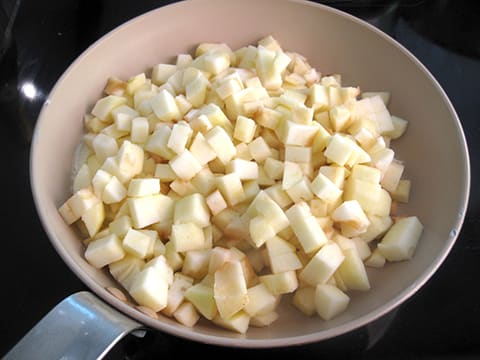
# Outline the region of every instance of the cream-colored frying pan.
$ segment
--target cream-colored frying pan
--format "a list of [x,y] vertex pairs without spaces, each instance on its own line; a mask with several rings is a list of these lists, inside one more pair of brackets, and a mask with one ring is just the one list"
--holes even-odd
[[[39,116],[31,149],[31,180],[36,207],[44,227],[52,243],[69,268],[89,287],[91,293],[77,294],[67,299],[55,309],[14,348],[7,358],[28,358],[28,352],[41,353],[44,358],[52,358],[61,354],[91,358],[99,357],[124,334],[133,329],[152,329],[201,342],[226,346],[255,348],[285,346],[319,341],[339,335],[372,322],[410,298],[436,271],[449,253],[459,233],[467,207],[470,183],[470,172],[467,146],[460,122],[452,105],[439,84],[422,64],[396,41],[372,26],[352,16],[312,2],[289,0],[195,0],[181,2],[154,10],[130,21],[109,33],[90,47],[72,64],[55,85]],[[413,183],[410,202],[400,209],[402,213],[417,215],[424,225],[424,231],[413,260],[387,264],[383,269],[368,269],[371,291],[353,293],[351,303],[346,311],[332,320],[304,316],[286,302],[279,307],[280,319],[267,328],[251,328],[244,336],[201,322],[193,328],[187,328],[164,316],[155,320],[116,298],[105,288],[118,286],[107,271],[97,270],[84,260],[84,246],[74,230],[63,221],[57,209],[69,196],[72,162],[83,131],[83,116],[100,96],[106,81],[111,76],[126,78],[147,70],[154,64],[173,61],[176,54],[192,51],[199,42],[224,42],[235,48],[254,43],[266,35],[273,35],[287,49],[303,54],[321,73],[342,73],[344,83],[359,85],[363,91],[387,90],[391,92],[391,112],[410,121],[407,133],[393,145],[397,155],[405,163],[408,177]]]

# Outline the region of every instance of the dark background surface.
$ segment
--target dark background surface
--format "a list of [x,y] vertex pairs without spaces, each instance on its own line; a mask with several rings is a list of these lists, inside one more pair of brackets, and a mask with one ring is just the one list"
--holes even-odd
[[[151,331],[143,340],[128,336],[107,355],[107,359],[124,359],[175,358],[198,351],[201,357],[241,355],[251,357],[290,356],[294,358],[419,359],[480,359],[480,218],[478,182],[480,119],[478,114],[480,87],[480,7],[477,1],[365,1],[321,1],[365,19],[388,33],[409,49],[433,74],[447,93],[461,120],[469,146],[472,174],[472,183],[469,209],[460,235],[450,254],[437,272],[418,293],[394,311],[372,324],[336,338],[313,344],[286,348],[255,350],[222,348],[194,343]],[[70,294],[86,288],[57,255],[42,228],[32,200],[29,178],[29,153],[31,136],[40,107],[56,80],[74,59],[94,41],[123,22],[147,11],[174,1],[63,0],[55,1],[0,0],[0,186],[2,197],[0,208],[0,269],[1,285],[0,356],[4,354],[55,305]],[[27,98],[29,84],[33,84],[36,92],[33,99]]]

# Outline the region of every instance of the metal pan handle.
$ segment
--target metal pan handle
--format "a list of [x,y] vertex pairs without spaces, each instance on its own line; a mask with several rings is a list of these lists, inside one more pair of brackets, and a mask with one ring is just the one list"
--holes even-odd
[[56,306],[46,315],[8,352],[3,359],[8,360],[27,360],[39,358],[50,359],[102,359],[114,345],[126,335],[131,332],[135,335],[141,337],[145,336],[145,329],[142,325],[114,309],[89,292],[85,291],[76,293],[66,298]]

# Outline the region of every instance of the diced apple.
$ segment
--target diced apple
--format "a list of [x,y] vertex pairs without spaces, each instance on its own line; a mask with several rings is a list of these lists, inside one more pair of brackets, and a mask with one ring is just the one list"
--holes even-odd
[[268,274],[259,276],[259,279],[273,295],[280,295],[289,293],[293,293],[298,287],[298,281],[296,273],[294,270],[275,274]]
[[186,251],[203,249],[205,240],[204,235],[202,228],[195,224],[190,222],[191,223],[173,224],[171,232],[170,239],[174,245],[174,250],[177,252],[186,252]]
[[184,302],[177,308],[173,314],[173,316],[179,323],[188,327],[193,327],[197,323],[200,318],[200,316],[193,304],[189,302]]
[[167,305],[162,311],[162,313],[168,316],[172,316],[172,315],[184,300],[184,295],[186,291],[189,287],[193,285],[194,279],[179,272],[176,272],[174,275],[172,284],[169,288],[167,300]]
[[256,129],[256,125],[254,120],[243,116],[238,116],[236,121],[233,135],[235,139],[248,144],[253,140],[255,133]]
[[135,178],[130,181],[128,188],[128,196],[133,197],[139,197],[152,195],[160,193],[160,183],[159,179],[153,178]]
[[419,239],[423,231],[423,225],[416,216],[409,216],[396,221],[387,232],[377,246],[382,255],[389,261],[398,261],[407,260],[412,258],[416,249]]
[[245,334],[247,330],[249,325],[250,317],[247,313],[242,310],[227,319],[222,317],[218,315],[212,319],[213,323],[219,326],[236,332],[241,334]]
[[171,93],[166,90],[161,90],[159,93],[150,99],[150,104],[154,112],[158,119],[162,121],[166,122],[174,120],[178,120],[181,118],[181,114],[176,103],[174,98]]
[[145,150],[152,153],[160,156],[165,159],[170,160],[175,156],[175,152],[168,148],[167,145],[172,130],[167,125],[163,125],[156,128],[152,135],[149,138],[145,146]]
[[105,218],[105,214],[104,205],[101,203],[97,203],[84,212],[81,218],[87,230],[90,237],[94,237],[98,232],[102,226],[104,222]]
[[247,294],[249,301],[244,307],[244,311],[251,316],[255,316],[267,314],[271,312],[275,309],[278,304],[279,300],[279,296],[274,296],[267,288],[263,283],[261,283],[247,289]]
[[234,157],[236,153],[236,149],[228,134],[221,126],[215,126],[205,134],[205,138],[207,142],[212,148],[215,152],[218,158],[225,165]]
[[292,299],[292,304],[299,310],[304,314],[308,316],[312,316],[316,314],[315,291],[315,287],[306,286],[298,289],[295,293]]
[[99,269],[111,263],[119,260],[123,258],[125,254],[120,241],[118,237],[114,234],[110,234],[105,237],[95,240],[89,243],[86,250],[84,255],[88,262],[95,267]]
[[303,249],[307,253],[311,253],[321,248],[327,241],[326,235],[315,218],[311,213],[307,203],[301,202],[292,206],[285,212],[289,220],[291,226]]
[[184,296],[187,300],[191,302],[195,307],[206,319],[211,320],[216,316],[218,312],[216,304],[214,297],[214,292],[213,287],[200,282],[190,287],[185,291]]
[[256,315],[250,318],[250,323],[248,324],[254,327],[265,327],[270,325],[280,317],[279,313],[275,311],[271,311],[271,312],[261,315]]
[[139,258],[145,258],[148,253],[150,247],[153,246],[153,241],[150,237],[139,231],[133,229],[129,229],[125,235],[122,242],[123,248],[129,253]]
[[280,273],[293,270],[298,270],[303,266],[300,260],[296,254],[296,250],[294,246],[289,243],[278,236],[274,236],[266,241],[266,247],[268,255],[270,270],[271,268],[272,273]]
[[146,306],[156,312],[161,310],[166,307],[168,296],[168,284],[154,268],[148,267],[136,274],[133,280],[129,290],[130,295],[134,298],[137,303],[141,305]]
[[314,195],[327,203],[336,201],[342,194],[342,190],[338,188],[333,181],[322,173],[322,172],[318,172],[317,176],[315,178],[311,183],[311,189]]
[[241,202],[245,199],[245,196],[243,188],[240,177],[235,173],[231,173],[216,177],[216,184],[218,189],[221,193],[224,198],[231,207]]
[[360,232],[364,232],[367,228],[370,223],[365,213],[357,200],[348,200],[344,201],[339,207],[338,206],[332,214],[332,219],[336,222],[342,223],[346,223],[356,229]]
[[214,273],[214,297],[219,314],[224,319],[228,319],[243,308],[249,302],[246,283],[241,264],[237,261],[228,261]]
[[369,280],[364,264],[357,251],[358,250],[354,247],[343,249],[343,251],[345,258],[344,260],[338,269],[338,271],[347,289],[358,290],[370,290],[370,285]]
[[398,183],[397,187],[391,195],[392,199],[396,201],[404,203],[408,203],[409,199],[411,185],[411,181],[402,179]]
[[96,117],[102,121],[108,121],[112,110],[117,107],[126,103],[127,101],[126,97],[111,95],[107,95],[109,96],[104,97],[97,101],[92,110],[91,113]]
[[195,250],[187,251],[185,255],[183,264],[182,269],[182,273],[195,279],[200,280],[206,275],[208,274],[211,253],[212,249],[202,249],[200,250]]
[[256,162],[260,163],[264,162],[267,158],[271,156],[271,151],[268,145],[262,137],[257,137],[257,138],[248,144],[248,148],[253,158]]
[[299,272],[299,279],[312,286],[326,283],[327,281],[334,273],[342,263],[345,257],[337,244],[332,242],[325,245],[315,254],[304,268]]
[[158,222],[163,222],[172,219],[174,202],[170,197],[162,194],[156,194],[156,195],[134,198],[128,198],[127,201],[132,220],[135,228],[139,229]]
[[336,287],[331,285],[325,284],[318,284],[315,289],[315,305],[317,313],[325,320],[330,320],[344,311],[345,311],[350,301],[350,297]]

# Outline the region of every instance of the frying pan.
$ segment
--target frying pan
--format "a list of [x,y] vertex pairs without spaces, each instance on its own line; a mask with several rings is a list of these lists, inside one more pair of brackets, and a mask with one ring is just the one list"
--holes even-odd
[[[92,291],[75,294],[63,301],[42,320],[6,355],[7,359],[31,358],[39,354],[46,358],[62,357],[99,358],[106,354],[116,341],[129,332],[151,329],[200,342],[224,346],[258,348],[295,345],[319,341],[339,335],[365,325],[388,313],[415,294],[439,268],[454,244],[463,222],[468,202],[470,186],[470,167],[467,147],[461,124],[451,103],[439,84],[425,67],[409,52],[386,34],[363,21],[345,13],[316,3],[299,0],[252,0],[234,1],[212,0],[189,0],[162,7],[131,20],[110,32],[88,48],[64,73],[53,88],[39,115],[31,148],[31,181],[35,204],[41,221],[55,249],[68,266]],[[340,73],[344,84],[359,85],[363,91],[389,90],[392,95],[389,107],[392,113],[409,120],[407,133],[393,145],[398,158],[406,164],[405,177],[411,179],[413,185],[410,202],[399,209],[399,213],[417,215],[425,227],[414,257],[411,261],[387,264],[383,269],[368,269],[371,291],[354,293],[348,309],[335,319],[324,321],[317,317],[306,317],[292,307],[286,297],[279,307],[280,319],[267,328],[252,328],[244,335],[233,333],[201,321],[191,330],[162,315],[157,321],[112,295],[106,288],[118,286],[107,271],[94,269],[83,258],[84,247],[78,234],[62,220],[57,210],[70,194],[72,161],[83,131],[82,119],[102,93],[106,80],[111,76],[126,78],[149,69],[155,63],[172,62],[177,54],[192,51],[199,42],[226,42],[232,49],[254,43],[267,34],[277,38],[284,49],[305,55],[311,64],[324,74]]]

